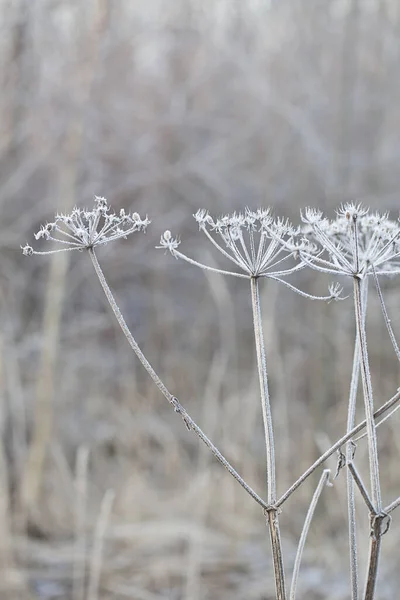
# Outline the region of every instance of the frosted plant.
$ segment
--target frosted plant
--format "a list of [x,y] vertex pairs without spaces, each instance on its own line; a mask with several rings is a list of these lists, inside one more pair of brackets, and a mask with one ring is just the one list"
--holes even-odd
[[353,277],[354,298],[357,332],[354,354],[352,379],[350,389],[347,426],[349,431],[354,427],[356,401],[359,373],[361,369],[367,427],[371,488],[371,500],[356,471],[353,462],[354,448],[350,443],[347,447],[346,456],[348,464],[353,467],[347,471],[351,577],[352,583],[352,600],[358,599],[358,581],[357,548],[355,518],[354,483],[360,488],[364,498],[368,497],[367,505],[374,521],[374,533],[371,537],[369,568],[366,586],[365,599],[372,599],[374,595],[382,535],[385,529],[380,526],[386,521],[386,512],[382,502],[374,408],[373,390],[369,364],[365,323],[367,307],[368,281],[370,275],[374,278],[387,328],[397,356],[400,361],[400,352],[387,313],[378,279],[378,275],[393,275],[400,272],[400,228],[398,223],[390,220],[388,214],[370,213],[366,207],[352,203],[341,206],[334,220],[325,219],[321,211],[307,207],[302,214],[304,235],[316,245],[318,250],[312,254],[306,249],[300,250],[301,259],[312,268],[325,273]]
[[313,256],[316,251],[315,245],[300,235],[300,229],[293,227],[287,220],[272,217],[270,209],[260,209],[254,212],[248,209],[243,213],[235,213],[215,219],[204,209],[200,209],[194,216],[200,229],[217,250],[233,263],[240,271],[227,271],[208,266],[191,258],[179,250],[180,240],[167,229],[161,237],[159,248],[168,250],[176,258],[180,258],[195,266],[224,275],[230,275],[250,280],[254,330],[266,450],[266,463],[267,499],[269,506],[267,512],[273,559],[277,599],[282,600],[286,597],[285,578],[278,518],[275,454],[272,417],[268,385],[267,365],[262,323],[261,308],[259,292],[259,278],[267,278],[278,281],[303,296],[314,299],[329,300],[340,298],[341,288],[338,284],[330,285],[328,296],[316,297],[300,290],[282,278],[304,269],[307,264],[299,259],[303,253]]
[[400,272],[400,227],[398,223],[390,220],[388,214],[370,213],[368,209],[348,202],[339,209],[335,221],[324,218],[321,211],[311,208],[306,208],[302,214],[302,219],[305,224],[303,231],[306,237],[316,244],[319,252],[310,253],[306,248],[300,250],[301,257],[309,266],[322,272],[346,275],[352,277],[357,276],[361,278],[365,275],[372,275],[374,269],[377,274],[395,274]]
[[[180,252],[180,240],[167,231],[162,235],[159,247],[170,251],[173,256],[210,271],[247,279],[250,283],[255,341],[266,449],[266,468],[267,496],[265,500],[250,487],[189,415],[177,398],[172,395],[142,352],[126,323],[103,273],[95,252],[97,247],[146,229],[150,222],[147,217],[143,219],[136,213],[128,214],[122,209],[118,215],[111,213],[105,198],[96,197],[92,210],[75,209],[68,215],[57,215],[54,222],[44,225],[34,237],[62,245],[47,251],[39,251],[26,244],[22,249],[26,256],[74,250],[87,251],[108,301],[128,342],[157,387],[179,415],[188,429],[194,431],[231,475],[262,508],[267,519],[271,542],[277,600],[287,600],[286,583],[278,516],[286,500],[335,452],[347,443],[352,447],[356,436],[366,428],[369,447],[371,479],[371,498],[355,466],[353,452],[346,455],[352,485],[348,489],[354,492],[354,482],[359,488],[371,515],[371,550],[365,599],[372,600],[374,594],[381,538],[387,529],[391,512],[400,506],[400,497],[382,509],[376,445],[375,419],[384,415],[382,423],[400,401],[400,391],[373,413],[372,385],[369,371],[365,329],[368,273],[378,280],[378,275],[397,272],[399,248],[398,224],[390,222],[386,215],[373,215],[354,205],[347,205],[339,210],[336,221],[328,221],[318,210],[306,209],[302,218],[306,223],[302,230],[281,219],[274,219],[269,209],[232,214],[214,220],[204,209],[194,215],[200,229],[217,250],[235,265],[236,271],[225,271],[201,263]],[[347,433],[325,452],[279,498],[277,494],[273,425],[268,386],[267,365],[262,324],[259,284],[260,278],[269,278],[280,282],[304,296],[314,298],[286,281],[286,276],[302,271],[307,265],[327,273],[342,274],[353,277],[357,328],[353,373],[350,394]],[[329,471],[325,470],[322,474],[310,504],[297,550],[289,600],[295,600],[303,549],[314,512],[323,488],[329,484]],[[366,419],[354,426],[354,411],[359,369],[363,378]],[[357,561],[355,535],[350,545],[352,550],[352,599],[358,599]],[[340,299],[341,287],[335,284],[330,286],[328,295],[319,298],[325,300]],[[353,518],[354,499],[349,493],[349,517]]]
[[[306,263],[298,260],[303,253],[308,256],[313,256],[316,250],[316,246],[305,238],[300,236],[300,230],[282,218],[273,218],[270,209],[259,209],[255,212],[248,209],[243,213],[235,213],[215,219],[204,209],[200,209],[194,216],[199,228],[218,251],[233,263],[241,272],[223,270],[198,262],[182,252],[178,249],[181,243],[179,237],[173,237],[169,230],[165,231],[161,237],[158,248],[169,250],[175,258],[180,258],[191,264],[207,270],[227,275],[248,279],[264,277],[279,281],[294,291],[307,298],[325,300],[339,299],[342,289],[339,285],[330,285],[329,290],[329,295],[320,297],[307,294],[282,278],[306,268]],[[218,236],[221,240],[222,244],[217,241]]]
[[56,215],[55,221],[44,226],[40,230],[34,237],[38,240],[42,239],[49,241],[61,243],[65,247],[48,251],[39,251],[26,244],[22,249],[24,256],[39,255],[47,255],[62,251],[77,250],[87,250],[99,280],[109,303],[120,326],[131,347],[150,376],[155,384],[174,409],[182,418],[187,428],[194,431],[207,446],[219,461],[255,501],[265,509],[268,508],[268,504],[250,487],[192,419],[176,397],[172,395],[144,355],[128,327],[122,314],[109,287],[95,252],[96,247],[121,238],[125,238],[132,233],[139,231],[145,231],[150,222],[147,217],[143,219],[136,213],[131,214],[127,213],[122,209],[118,215],[111,213],[106,199],[101,197],[95,197],[93,210],[74,208],[70,215]]
[[46,252],[40,252],[27,245],[22,248],[24,255],[41,254],[48,254],[56,252],[90,249],[127,236],[136,231],[145,231],[150,222],[148,218],[141,219],[138,213],[128,214],[122,208],[119,215],[109,212],[109,207],[106,199],[96,196],[93,210],[74,208],[70,215],[57,214],[54,221],[43,226],[35,236],[36,240],[42,239],[52,241],[62,245],[64,247]]

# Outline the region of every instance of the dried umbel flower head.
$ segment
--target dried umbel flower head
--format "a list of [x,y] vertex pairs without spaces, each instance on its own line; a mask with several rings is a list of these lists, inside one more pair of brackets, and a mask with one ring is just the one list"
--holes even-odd
[[[200,229],[217,250],[238,267],[241,272],[221,270],[201,263],[189,257],[178,249],[180,245],[179,238],[173,237],[170,231],[165,231],[161,238],[159,248],[168,250],[176,258],[180,258],[196,266],[222,274],[249,279],[261,277],[267,277],[281,282],[291,289],[307,297],[315,298],[297,289],[281,278],[302,269],[307,265],[298,259],[303,251],[312,256],[315,251],[315,246],[308,240],[300,235],[300,230],[292,226],[288,221],[281,218],[274,218],[269,208],[252,211],[248,209],[243,213],[235,213],[215,219],[204,209],[198,210],[194,217]],[[337,287],[330,289],[330,295],[317,298],[328,300],[337,299],[339,295]]]
[[374,272],[378,274],[394,274],[400,272],[400,223],[390,220],[388,214],[370,213],[368,209],[359,204],[347,203],[338,209],[336,219],[332,220],[324,218],[320,211],[310,208],[305,209],[301,216],[304,223],[303,232],[307,239],[316,244],[317,252],[308,253],[307,249],[300,252],[302,260],[314,269],[324,272],[344,275],[361,278]]
[[[285,241],[289,242],[297,235],[297,231],[288,222],[281,219],[273,219],[269,209],[260,209],[256,211],[247,210],[243,213],[235,213],[215,219],[204,209],[200,209],[194,216],[200,229],[220,252],[238,267],[242,273],[219,271],[239,277],[260,277],[267,276],[275,266],[291,256],[291,252],[287,250],[282,242]],[[173,237],[170,231],[166,231],[161,238],[159,248],[167,248],[175,258],[182,258],[192,263],[196,262],[178,251],[179,239]],[[195,263],[204,268],[212,268],[202,264]],[[283,271],[277,271],[274,275],[280,275]],[[222,240],[222,244],[217,241],[218,237]],[[292,266],[287,272],[293,272]]]
[[[247,210],[243,213],[235,213],[215,219],[204,209],[200,209],[194,216],[200,229],[220,252],[240,269],[242,273],[219,271],[228,274],[241,277],[259,277],[273,275],[277,276],[289,273],[299,269],[299,265],[295,265],[284,271],[279,270],[273,271],[274,267],[291,257],[293,253],[285,247],[285,243],[293,242],[298,232],[289,222],[272,217],[269,209],[260,209],[256,211]],[[161,238],[159,248],[168,249],[172,255],[203,267],[213,269],[195,261],[178,251],[179,239],[172,237],[171,231],[166,231]],[[222,244],[217,241],[218,237],[222,240]]]
[[102,245],[120,238],[125,238],[133,232],[145,230],[150,222],[147,217],[143,219],[136,213],[130,214],[121,209],[119,215],[110,212],[107,199],[95,196],[93,210],[80,209],[75,207],[70,214],[57,214],[54,222],[45,224],[35,235],[36,241],[41,238],[62,244],[63,248],[42,252],[37,251],[28,245],[22,248],[23,254],[28,256],[34,254],[47,254],[65,251],[91,249],[97,246]]

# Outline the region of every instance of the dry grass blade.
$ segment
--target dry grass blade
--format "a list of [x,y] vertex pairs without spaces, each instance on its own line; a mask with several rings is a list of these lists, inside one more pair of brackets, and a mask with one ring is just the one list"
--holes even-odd
[[90,565],[89,581],[88,585],[87,600],[98,600],[99,596],[99,587],[103,556],[103,550],[106,532],[110,517],[115,496],[115,492],[110,489],[105,494],[102,501],[98,518],[95,528]]
[[86,552],[87,503],[88,471],[89,450],[85,447],[80,447],[77,452],[76,465],[75,498],[75,543],[73,573],[73,593],[72,591],[73,600],[85,600],[85,574]]
[[329,485],[330,470],[328,469],[323,471],[316,489],[313,496],[305,519],[296,554],[292,578],[290,593],[290,600],[295,600],[296,596],[298,580],[300,570],[301,562],[305,544],[311,523],[318,501],[323,490],[326,485]]

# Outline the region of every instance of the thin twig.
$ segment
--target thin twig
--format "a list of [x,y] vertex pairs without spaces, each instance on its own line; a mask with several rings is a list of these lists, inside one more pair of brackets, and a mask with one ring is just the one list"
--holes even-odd
[[290,600],[295,600],[298,580],[302,557],[306,540],[314,513],[320,496],[325,486],[329,483],[330,470],[327,469],[323,471],[316,489],[313,495],[305,520],[297,549],[293,572],[290,594]]
[[236,277],[249,279],[251,275],[243,273],[239,273],[223,270],[206,265],[195,260],[175,249],[173,252],[173,256],[178,257],[184,260],[190,264],[197,266],[205,270],[217,273],[224,275],[230,275]]
[[387,312],[386,305],[385,305],[382,292],[377,274],[373,264],[371,264],[372,271],[381,306],[382,313],[384,318],[387,329],[397,358],[400,362],[400,350],[395,336],[392,328],[390,319]]
[[[385,416],[382,420],[377,423],[374,424],[376,428],[380,427],[383,423],[390,419],[393,415],[395,413],[400,409],[400,404],[399,404]],[[354,439],[354,443],[359,441],[367,436],[366,432]]]
[[373,504],[371,499],[358,471],[355,466],[353,462],[349,462],[348,467],[351,474],[370,512],[371,513],[376,514],[376,510]]
[[384,510],[385,513],[389,514],[395,510],[396,508],[400,506],[400,497],[398,497],[398,498],[388,505]]
[[255,501],[265,509],[270,509],[269,504],[262,499],[243,479],[191,418],[184,408],[175,397],[171,394],[152,367],[144,355],[130,331],[107,283],[93,248],[88,251],[97,275],[110,305],[121,328],[131,347],[150,376],[157,387],[174,408],[175,412],[181,415],[184,422],[189,430],[193,430],[212,452],[217,459],[238,482]]
[[[367,421],[365,419],[336,442],[309,467],[275,503],[275,507],[280,507],[302,484],[313,472],[331,456],[334,452],[366,427]],[[386,412],[400,400],[400,388],[392,398],[391,398],[378,409],[374,412],[374,420]]]

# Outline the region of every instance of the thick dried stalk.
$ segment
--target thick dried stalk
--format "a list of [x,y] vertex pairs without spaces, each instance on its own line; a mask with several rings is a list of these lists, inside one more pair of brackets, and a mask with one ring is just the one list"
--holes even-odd
[[[350,571],[351,596],[352,600],[358,600],[359,594],[357,546],[356,521],[355,492],[354,487],[354,479],[350,471],[346,470],[347,486],[348,525],[349,537]],[[356,403],[359,379],[360,367],[360,348],[356,337],[355,341],[352,372],[348,407],[347,430],[348,432],[352,430],[354,426],[356,409]],[[363,318],[365,323],[368,287],[368,280],[366,279],[362,284]],[[349,464],[353,459],[354,448],[351,442],[346,446],[346,463]]]
[[314,493],[307,513],[297,549],[293,572],[290,594],[290,600],[295,600],[298,580],[302,557],[305,544],[308,533],[311,523],[318,501],[323,489],[328,483],[331,470],[327,469],[323,471],[316,489]]
[[121,328],[131,347],[150,376],[157,387],[174,408],[175,412],[179,413],[188,429],[193,430],[212,452],[217,459],[238,482],[255,501],[265,509],[269,509],[269,504],[264,501],[243,479],[203,432],[191,418],[177,398],[172,395],[155,371],[144,355],[128,327],[108,285],[94,251],[91,247],[88,251],[97,275],[108,301]]
[[371,526],[370,545],[367,576],[365,595],[365,600],[372,600],[374,597],[376,585],[382,538],[383,532],[382,528],[384,520],[388,517],[384,513],[378,514],[371,513],[370,517],[371,521]]
[[263,334],[260,302],[258,280],[256,277],[251,277],[251,292],[256,350],[264,428],[265,435],[266,453],[267,499],[271,507],[267,512],[273,558],[276,592],[277,600],[282,600],[286,599],[285,580],[282,553],[282,546],[280,536],[278,514],[277,508],[273,508],[276,501],[276,484],[275,461],[273,431],[271,410],[269,397],[266,358]]
[[361,281],[358,277],[354,277],[354,298],[358,340],[360,351],[360,365],[362,377],[366,420],[370,469],[371,487],[372,500],[377,513],[381,511],[382,507],[378,457],[377,442],[374,417],[373,396],[372,384],[370,371],[364,318],[363,314]]
[[370,474],[372,502],[375,510],[374,523],[370,540],[370,548],[368,572],[365,594],[365,600],[373,600],[375,589],[378,571],[379,558],[381,546],[381,521],[380,514],[382,510],[381,490],[380,485],[377,440],[374,416],[373,397],[373,393],[368,354],[365,326],[365,320],[363,314],[361,281],[358,277],[354,277],[354,299],[358,341],[360,349],[360,365],[362,377],[364,400],[366,419]]

